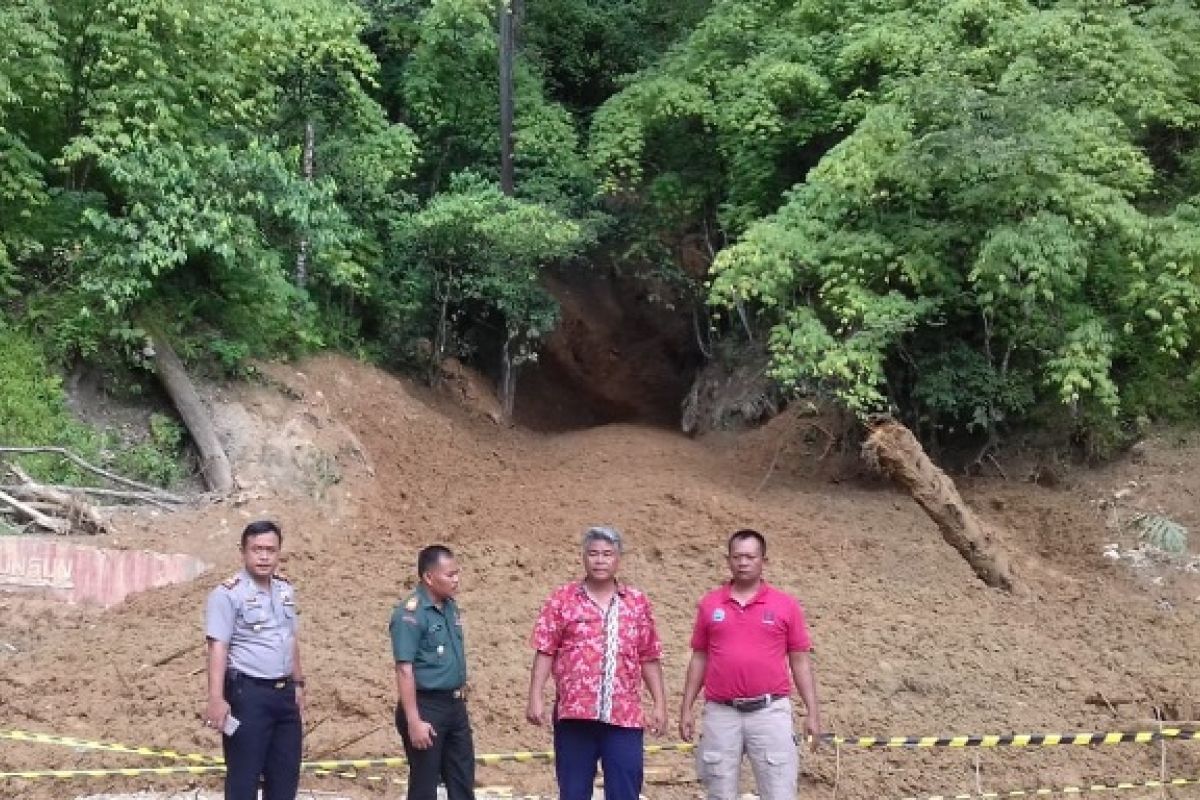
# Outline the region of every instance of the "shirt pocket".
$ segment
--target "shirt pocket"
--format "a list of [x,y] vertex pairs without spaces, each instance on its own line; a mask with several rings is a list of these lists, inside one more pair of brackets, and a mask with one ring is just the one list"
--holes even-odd
[[574,642],[587,647],[592,637],[601,636],[603,632],[603,619],[597,614],[577,613],[568,618],[563,637],[566,642]]
[[243,622],[255,630],[260,630],[268,624],[270,616],[266,608],[260,605],[244,605],[240,612]]
[[448,631],[446,625],[440,621],[431,625],[423,632],[420,643],[420,650],[435,660],[444,658],[448,647]]

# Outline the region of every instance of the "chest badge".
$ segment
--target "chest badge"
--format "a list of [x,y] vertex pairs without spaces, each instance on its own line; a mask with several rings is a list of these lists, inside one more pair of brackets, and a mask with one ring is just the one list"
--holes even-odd
[[713,611],[712,617],[712,621],[718,623],[724,621],[726,615],[725,610],[721,608],[718,608]]

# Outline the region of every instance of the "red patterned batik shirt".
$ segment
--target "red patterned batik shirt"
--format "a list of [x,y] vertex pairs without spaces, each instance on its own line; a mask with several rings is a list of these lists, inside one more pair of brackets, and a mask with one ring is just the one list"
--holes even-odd
[[557,693],[555,719],[596,720],[622,727],[641,728],[643,724],[641,693],[643,664],[662,659],[662,649],[649,600],[643,593],[621,584],[607,609],[602,609],[587,592],[583,582],[575,582],[554,590],[541,610],[532,635],[532,645],[537,651],[553,656],[553,674]]

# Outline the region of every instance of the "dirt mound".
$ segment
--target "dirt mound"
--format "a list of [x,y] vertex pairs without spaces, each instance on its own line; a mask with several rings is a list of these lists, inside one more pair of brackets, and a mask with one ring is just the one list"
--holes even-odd
[[[1021,600],[983,587],[912,500],[878,481],[853,479],[843,470],[802,468],[827,451],[820,432],[781,451],[768,434],[694,441],[665,430],[621,424],[549,436],[499,427],[370,367],[329,356],[277,374],[275,425],[307,408],[314,432],[346,430],[316,444],[338,466],[339,479],[320,486],[297,477],[287,486],[256,484],[231,501],[192,512],[118,520],[119,531],[98,544],[188,552],[220,566],[194,584],[148,592],[107,613],[0,596],[0,730],[21,728],[209,754],[219,745],[198,722],[203,696],[202,600],[214,584],[237,567],[236,532],[250,519],[270,515],[284,522],[288,570],[298,585],[310,695],[307,756],[345,758],[397,754],[400,745],[389,721],[395,694],[385,627],[391,607],[411,583],[417,547],[439,540],[458,550],[466,569],[464,592],[476,736],[481,753],[547,749],[550,735],[523,722],[531,621],[547,591],[577,572],[577,535],[589,522],[610,521],[624,529],[632,545],[622,570],[653,599],[664,639],[672,717],[676,711],[695,601],[723,576],[722,543],[729,530],[750,524],[769,534],[769,577],[802,597],[811,618],[827,726],[842,734],[937,734],[1146,729],[1156,706],[1176,709],[1194,693],[1198,577],[1173,569],[1146,581],[1101,555],[1111,533],[1100,503],[1129,480],[1116,468],[1058,491],[1026,483],[976,480],[962,487],[967,502],[1012,533],[1014,547],[1052,568],[1033,577],[1033,596]],[[995,790],[1159,776],[1159,751],[1154,746],[1014,750],[832,751],[806,759],[803,796],[861,798],[974,791],[977,765],[983,788]],[[2,768],[143,765],[137,757],[2,741]],[[1200,477],[1183,467],[1194,448],[1133,464],[1159,506],[1192,502]],[[694,797],[689,757],[666,753],[649,759],[651,800]],[[535,793],[553,787],[548,763],[482,767],[480,780]],[[213,781],[146,779],[91,780],[74,794]],[[1190,777],[1200,771],[1200,745],[1170,745],[1167,772]],[[386,785],[308,777],[305,786],[367,797],[380,796]],[[67,796],[59,784],[4,781],[0,796]],[[1090,703],[1098,693],[1113,705]]]

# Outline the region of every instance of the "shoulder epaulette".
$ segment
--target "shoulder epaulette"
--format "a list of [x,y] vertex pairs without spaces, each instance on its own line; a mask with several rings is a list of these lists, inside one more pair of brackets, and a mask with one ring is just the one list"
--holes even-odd
[[227,589],[232,589],[237,586],[241,579],[240,573],[232,576],[224,581],[222,581],[220,585]]

